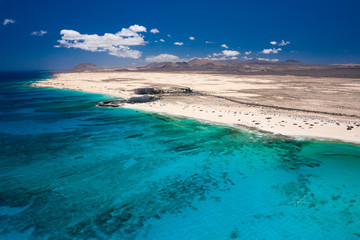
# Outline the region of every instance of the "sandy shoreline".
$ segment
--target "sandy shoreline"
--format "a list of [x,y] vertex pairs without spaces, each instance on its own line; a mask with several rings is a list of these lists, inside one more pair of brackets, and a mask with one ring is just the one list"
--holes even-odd
[[246,76],[211,74],[181,73],[120,72],[105,72],[103,73],[66,73],[56,74],[54,78],[33,83],[37,87],[48,87],[75,90],[109,95],[115,97],[128,98],[135,95],[133,89],[143,87],[154,87],[160,89],[165,89],[175,87],[188,87],[203,95],[162,95],[160,100],[154,102],[137,104],[124,104],[123,107],[145,111],[196,119],[208,122],[248,128],[294,137],[305,137],[329,139],[355,143],[360,143],[360,97],[360,79],[326,78],[300,77],[288,76]]

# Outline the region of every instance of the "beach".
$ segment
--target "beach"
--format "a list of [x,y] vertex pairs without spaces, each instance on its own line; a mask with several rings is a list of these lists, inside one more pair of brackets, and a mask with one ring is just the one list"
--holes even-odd
[[317,77],[256,75],[250,76],[223,74],[212,74],[188,72],[84,72],[80,73],[56,73],[54,77],[33,83],[34,87],[47,87],[80,91],[108,95],[110,100],[118,98],[129,98],[137,95],[133,93],[136,88],[149,87],[162,90],[183,87],[192,88],[193,94],[162,94],[160,100],[144,103],[131,104],[127,103],[122,105],[123,108],[128,108],[195,119],[201,121],[247,128],[271,133],[299,138],[316,138],[356,143],[360,143],[360,79],[348,78],[333,78]]

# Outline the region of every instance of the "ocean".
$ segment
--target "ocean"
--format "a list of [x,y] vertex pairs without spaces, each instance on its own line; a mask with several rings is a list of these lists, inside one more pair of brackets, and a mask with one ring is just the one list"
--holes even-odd
[[95,103],[112,97],[73,91],[32,87],[28,83],[50,77],[46,72],[0,72],[0,239],[202,239],[206,240],[239,239],[360,239],[360,146],[332,141],[304,140],[272,135],[249,130],[209,124],[192,120],[119,108],[97,108]]

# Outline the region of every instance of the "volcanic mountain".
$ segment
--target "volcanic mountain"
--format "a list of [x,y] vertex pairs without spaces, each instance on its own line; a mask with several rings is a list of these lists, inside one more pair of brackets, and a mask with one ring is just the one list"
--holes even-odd
[[155,62],[144,66],[122,67],[103,67],[97,66],[91,63],[82,63],[65,72],[91,72],[114,71],[139,71],[174,72],[182,72],[187,71],[192,72],[229,74],[252,75],[292,75],[303,76],[326,77],[341,77],[360,78],[360,65],[352,64],[343,64],[330,65],[305,63],[294,60],[289,60],[282,62],[270,62],[258,59],[240,60],[212,60],[195,58],[186,62]]

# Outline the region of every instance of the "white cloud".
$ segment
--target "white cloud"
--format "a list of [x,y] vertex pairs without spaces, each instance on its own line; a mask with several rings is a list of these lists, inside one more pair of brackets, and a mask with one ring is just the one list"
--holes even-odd
[[166,35],[170,38],[172,36],[170,35]]
[[228,49],[228,46],[226,44],[222,44],[221,47]]
[[291,43],[289,41],[285,41],[283,40],[277,45],[281,46],[285,46]]
[[183,44],[182,42],[176,42],[173,44],[180,46],[184,45]]
[[133,25],[128,28],[124,28],[119,32],[115,34],[110,33],[106,33],[102,36],[95,34],[90,35],[88,34],[80,34],[79,32],[72,30],[67,30],[65,29],[61,30],[60,35],[62,35],[61,40],[58,40],[59,45],[54,46],[56,47],[75,48],[93,52],[105,52],[112,56],[131,58],[137,59],[141,57],[141,52],[137,50],[130,49],[129,46],[133,46],[144,45],[147,43],[142,35],[137,33],[146,31],[145,27],[137,25]]
[[193,37],[189,37],[190,40],[195,40],[195,38]]
[[239,58],[237,57],[231,57],[231,60],[235,60]]
[[269,43],[275,46],[276,45],[281,46],[285,46],[291,43],[288,41],[286,41],[282,40],[282,41],[278,43],[279,42],[273,41],[272,41]]
[[158,41],[165,42],[165,40],[163,39],[161,39]]
[[245,55],[249,55],[253,52],[251,51],[247,51],[246,50]]
[[270,54],[271,53],[275,54],[282,50],[281,48],[276,48],[278,49],[273,48],[271,49],[265,49],[261,52],[265,54]]
[[232,57],[236,56],[240,54],[240,52],[236,51],[228,50],[224,50],[223,52],[222,50],[222,54],[227,57]]
[[209,44],[214,43],[210,41],[207,41],[204,43]]
[[47,31],[41,30],[39,31],[34,31],[30,34],[33,36],[42,36],[48,33]]
[[145,59],[146,62],[175,62],[182,61],[182,59],[181,59],[177,56],[169,54],[159,54],[161,55],[154,56],[150,56],[146,58]]
[[146,27],[137,25],[137,24],[130,26],[129,29],[134,32],[147,32]]
[[155,28],[153,29],[151,29],[150,32],[154,34],[159,33],[159,30]]
[[216,58],[212,58],[214,59],[221,60],[225,60],[230,58],[231,59],[237,59],[236,55],[237,56],[241,54],[241,53],[237,51],[229,50],[224,50],[220,53],[213,53],[213,57],[218,57]]
[[16,21],[12,19],[5,19],[3,23],[4,26],[6,26],[6,25],[15,23]]

